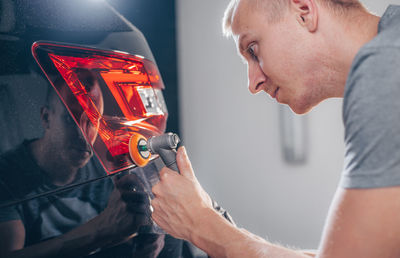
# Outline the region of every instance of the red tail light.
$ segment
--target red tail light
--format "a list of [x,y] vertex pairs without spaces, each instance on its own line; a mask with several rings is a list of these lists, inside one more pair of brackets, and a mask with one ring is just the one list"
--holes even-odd
[[[168,115],[161,90],[164,86],[155,63],[141,57],[114,51],[105,51],[68,45],[61,45],[53,43],[37,42],[31,47],[34,57],[66,106],[97,155],[108,173],[116,172],[134,166],[130,159],[128,146],[130,136],[135,133],[139,133],[147,137],[160,134],[164,132]],[[104,110],[100,103],[104,102]]]

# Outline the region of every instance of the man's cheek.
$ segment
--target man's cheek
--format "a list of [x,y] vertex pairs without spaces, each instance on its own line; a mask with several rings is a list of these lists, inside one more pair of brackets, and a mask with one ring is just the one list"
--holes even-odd
[[92,145],[93,145],[96,139],[98,134],[98,129],[93,126],[91,126],[86,130],[85,134],[87,135],[88,139]]

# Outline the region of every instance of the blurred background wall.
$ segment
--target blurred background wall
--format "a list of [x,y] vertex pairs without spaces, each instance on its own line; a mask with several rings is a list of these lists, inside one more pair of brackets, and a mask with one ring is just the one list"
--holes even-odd
[[[318,243],[329,205],[338,183],[343,164],[344,149],[341,110],[342,100],[334,99],[326,101],[305,116],[294,118],[305,126],[305,134],[302,138],[301,146],[306,158],[304,163],[290,164],[285,161],[282,154],[282,129],[278,121],[283,108],[265,94],[252,96],[247,89],[246,67],[237,56],[233,41],[223,38],[221,31],[221,20],[228,0],[176,0],[177,30],[177,41],[180,120],[181,135],[186,145],[198,178],[206,190],[224,207],[230,211],[238,225],[274,242],[305,248],[316,248]],[[389,3],[400,3],[393,0],[364,0],[365,5],[380,16]],[[285,110],[286,116],[292,116]]]

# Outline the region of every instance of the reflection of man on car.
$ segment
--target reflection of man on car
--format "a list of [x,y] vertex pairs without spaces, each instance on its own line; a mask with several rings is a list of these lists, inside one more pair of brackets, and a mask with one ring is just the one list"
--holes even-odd
[[[105,247],[122,242],[135,234],[141,225],[150,224],[149,196],[143,190],[139,178],[134,175],[129,175],[114,181],[107,178],[57,193],[40,197],[12,206],[0,209],[0,255],[35,257],[80,256],[88,254]],[[53,89],[48,92],[46,104],[41,110],[41,118],[44,130],[43,138],[26,140],[19,146],[0,157],[0,168],[1,192],[9,198],[21,199],[57,189],[71,184],[75,184],[106,175],[99,164],[92,159],[93,151]],[[81,69],[75,71],[98,110],[102,113],[104,106],[101,90],[95,76],[88,70]],[[71,110],[87,137],[92,145],[97,137],[97,129],[89,120],[86,114],[77,106],[71,105]],[[152,236],[145,257],[155,257],[163,247],[163,237]],[[66,87],[59,93],[65,101],[75,98]],[[127,180],[138,191],[133,192],[133,187],[126,187]]]
[[[75,179],[78,169],[84,167],[88,162],[92,156],[93,152],[89,144],[85,139],[65,107],[61,103],[54,90],[50,90],[47,99],[47,105],[41,109],[41,117],[45,133],[43,137],[31,143],[31,148],[35,159],[43,170],[52,180],[55,185],[65,185],[70,183]],[[93,74],[86,70],[80,69],[77,73],[81,82],[85,85],[89,96],[94,102],[100,113],[103,113],[104,108],[103,97],[98,83]],[[85,112],[78,112],[78,105],[68,105],[72,113],[78,114],[80,127],[84,130],[86,136],[92,145],[97,137],[97,129],[89,120]],[[74,97],[71,93],[67,92],[67,87],[62,87],[62,93],[64,100],[73,99]]]

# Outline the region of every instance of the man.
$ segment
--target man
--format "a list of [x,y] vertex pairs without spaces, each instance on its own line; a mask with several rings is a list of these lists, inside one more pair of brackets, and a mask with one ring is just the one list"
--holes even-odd
[[[89,144],[93,144],[97,136],[97,126],[90,121],[77,102],[73,105],[74,97],[66,86],[61,89],[60,94],[65,101],[70,102],[69,108],[78,121],[89,142],[88,143],[54,90],[49,88],[46,104],[41,110],[41,119],[45,134],[39,139],[27,140],[15,149],[6,153],[0,157],[0,172],[2,199],[6,196],[13,196],[20,200],[38,195],[30,201],[21,202],[16,205],[0,209],[0,256],[13,257],[51,257],[66,256],[71,257],[82,256],[125,241],[135,234],[141,225],[150,225],[149,198],[145,192],[139,178],[132,174],[122,177],[115,181],[115,186],[110,178],[100,180],[69,190],[39,197],[42,194],[73,184],[77,184],[104,176],[106,172],[92,158],[93,152]],[[148,236],[141,236],[141,242],[136,245],[136,252],[130,247],[113,250],[113,255],[117,255],[119,250],[130,252],[133,257],[156,257],[160,252],[164,243],[162,235]],[[102,93],[95,75],[88,70],[80,69],[75,71],[81,83],[86,87],[87,95],[94,103],[99,113],[103,113],[104,106]],[[61,77],[55,85],[63,83]],[[138,190],[132,193],[133,187]]]
[[[344,97],[343,114],[346,147],[345,164],[341,182],[334,198],[324,230],[317,257],[400,257],[400,158],[398,152],[400,145],[400,74],[398,70],[400,62],[400,6],[390,6],[381,19],[371,14],[356,0],[232,0],[225,13],[224,26],[225,33],[233,36],[239,52],[248,65],[249,91],[254,94],[264,90],[280,103],[288,104],[295,113],[303,114],[325,99],[333,97]],[[308,257],[305,253],[273,244],[242,229],[235,228],[212,210],[209,197],[196,179],[185,151],[182,147],[177,154],[177,158],[180,175],[166,168],[160,172],[161,182],[152,188],[156,198],[151,202],[154,208],[153,217],[157,224],[176,237],[189,240],[213,257]]]

